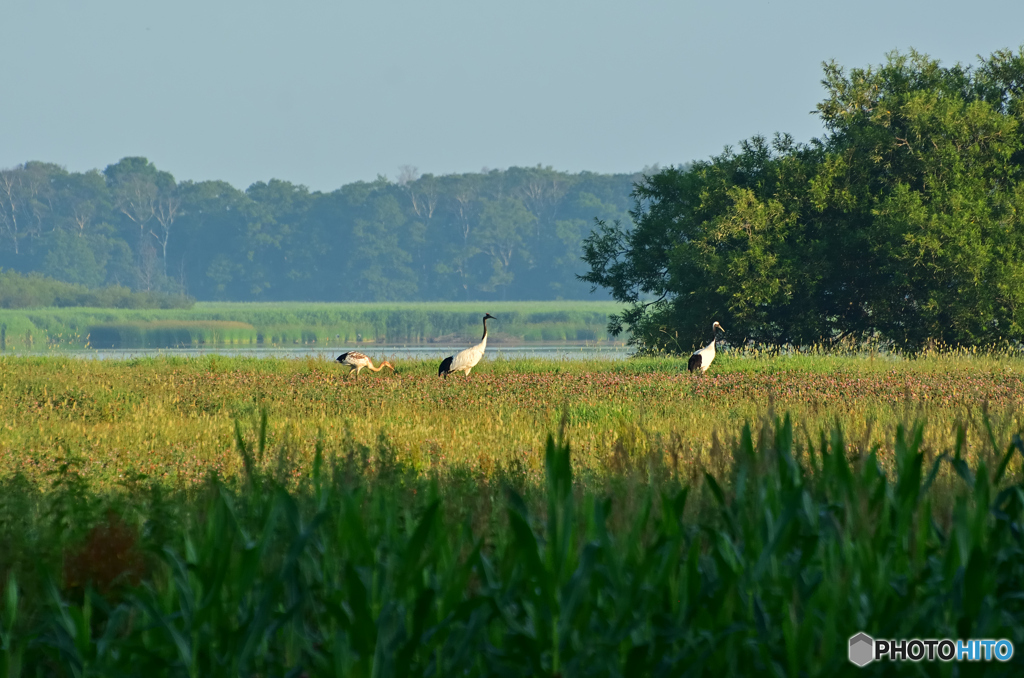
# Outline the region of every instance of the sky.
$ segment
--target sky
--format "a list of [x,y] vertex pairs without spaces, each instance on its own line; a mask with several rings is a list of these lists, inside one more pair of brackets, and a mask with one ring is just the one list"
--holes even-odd
[[821,62],[833,60],[849,68],[880,64],[888,51],[914,48],[946,63],[976,63],[977,55],[1024,45],[1024,0],[852,0],[583,1],[472,1],[182,0],[156,3],[137,0],[4,0],[0,37],[0,169],[35,160],[57,163],[72,171],[99,170],[125,156],[144,156],[180,180],[222,179],[240,188],[276,177],[326,192],[355,181],[399,176],[402,166],[437,175],[543,164],[562,171],[629,172],[706,158],[752,135],[786,131],[802,142],[824,133],[813,109],[823,97]]

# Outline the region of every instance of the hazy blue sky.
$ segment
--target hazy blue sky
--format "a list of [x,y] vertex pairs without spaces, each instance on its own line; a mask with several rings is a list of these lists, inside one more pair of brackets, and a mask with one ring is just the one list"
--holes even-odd
[[803,141],[822,132],[811,112],[821,97],[821,61],[834,59],[847,66],[878,64],[888,50],[914,47],[950,64],[1024,43],[1024,0],[701,1],[557,1],[330,2],[325,0],[184,0],[156,3],[139,0],[4,0],[0,23],[0,168],[35,159],[54,162],[76,171],[103,167],[127,155],[144,155],[180,180],[224,179],[241,188],[257,180],[283,178],[323,191],[382,173],[394,178],[402,164],[435,174],[542,164],[569,171],[625,172],[705,157],[754,134],[787,131]]

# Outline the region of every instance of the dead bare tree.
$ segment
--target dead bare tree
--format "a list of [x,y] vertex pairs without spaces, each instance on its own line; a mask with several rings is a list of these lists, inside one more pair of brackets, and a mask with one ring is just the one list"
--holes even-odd
[[20,182],[20,176],[16,169],[0,170],[0,226],[5,234],[11,241],[15,255],[19,254],[19,241],[21,236],[18,215],[20,203],[20,197],[18,189]]
[[159,196],[155,203],[154,216],[160,227],[159,234],[150,229],[150,234],[160,243],[162,250],[163,267],[165,277],[167,273],[167,247],[172,226],[176,218],[180,215],[181,207],[181,199],[176,190],[170,189]]
[[115,207],[139,228],[141,241],[146,231],[146,226],[155,215],[158,190],[155,183],[146,178],[139,176],[130,176],[114,190]]
[[396,181],[397,185],[404,187],[418,179],[420,175],[417,167],[409,165],[403,165],[399,167],[399,174]]

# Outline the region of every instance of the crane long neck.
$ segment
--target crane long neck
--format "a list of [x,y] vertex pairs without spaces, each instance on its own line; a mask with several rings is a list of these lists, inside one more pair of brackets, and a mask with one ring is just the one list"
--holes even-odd
[[481,341],[485,341],[487,337],[487,327],[486,322],[487,318],[483,318],[483,333]]

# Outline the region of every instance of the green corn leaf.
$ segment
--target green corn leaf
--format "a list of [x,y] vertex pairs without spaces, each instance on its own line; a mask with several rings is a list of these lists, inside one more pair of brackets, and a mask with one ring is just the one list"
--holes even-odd
[[1024,460],[1024,443],[1019,434],[1016,434],[1007,449],[1000,463],[997,468],[993,481],[997,487],[1002,480],[1015,451],[1019,452]]

